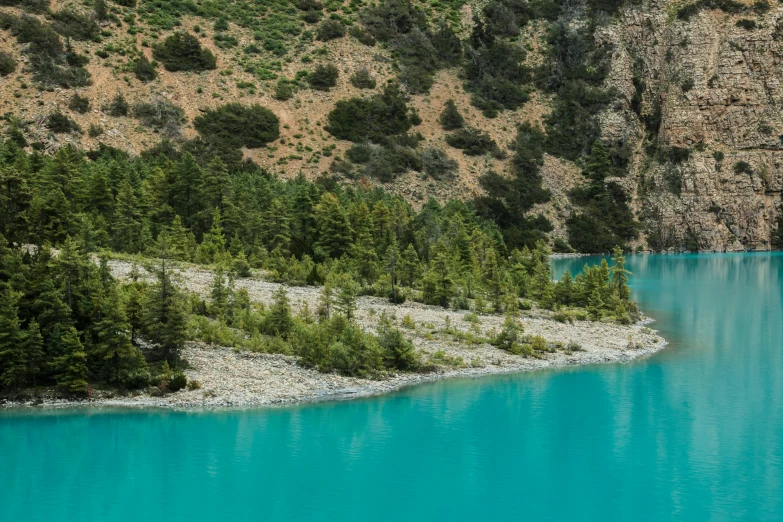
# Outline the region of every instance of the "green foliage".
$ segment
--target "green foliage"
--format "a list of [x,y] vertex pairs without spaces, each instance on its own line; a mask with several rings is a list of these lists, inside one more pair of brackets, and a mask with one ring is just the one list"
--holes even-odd
[[458,167],[458,163],[452,159],[444,152],[437,148],[431,147],[423,150],[420,156],[420,160],[422,165],[422,169],[426,174],[434,179],[439,180],[446,179],[453,176]]
[[162,63],[169,72],[185,71],[199,71],[212,70],[216,68],[216,57],[207,49],[202,48],[197,38],[189,33],[177,32],[168,37],[160,44],[153,47],[153,57]]
[[102,109],[110,115],[110,116],[117,117],[127,116],[129,114],[130,106],[123,94],[118,92],[107,106]]
[[213,110],[210,110],[194,119],[194,126],[204,139],[221,147],[238,148],[242,147],[259,148],[279,138],[279,120],[271,111],[257,104],[248,107],[237,103],[230,103]]
[[84,114],[88,112],[90,108],[90,104],[89,99],[78,94],[74,94],[69,101],[68,108],[72,111]]
[[281,101],[286,101],[294,97],[297,89],[295,84],[285,79],[280,78],[276,84],[275,89],[273,95],[274,98]]
[[169,380],[168,389],[171,392],[176,392],[186,387],[188,383],[186,376],[181,372],[174,372],[171,376]]
[[399,135],[408,131],[412,126],[410,115],[405,95],[395,85],[387,85],[382,93],[368,98],[354,98],[338,101],[327,117],[328,125],[324,127],[329,133],[338,138],[354,142],[362,142],[369,141],[377,143],[386,143],[389,137]]
[[49,115],[46,121],[46,127],[52,132],[56,134],[63,133],[69,133],[73,132],[78,134],[81,133],[81,129],[77,123],[66,115],[58,111]]
[[478,156],[487,154],[491,154],[497,158],[503,158],[504,156],[493,139],[487,133],[471,127],[466,127],[457,130],[450,134],[446,135],[446,142],[452,147],[463,150],[464,154],[470,156]]
[[463,127],[465,123],[463,116],[460,113],[453,99],[449,99],[446,103],[444,109],[441,114],[439,120],[443,129],[449,131],[459,129]]
[[331,19],[327,19],[319,25],[316,35],[316,39],[324,42],[339,38],[344,37],[346,33],[345,25],[340,21]]
[[91,40],[100,34],[100,28],[93,16],[78,13],[70,9],[62,9],[55,12],[52,16],[54,30],[63,36],[77,40]]
[[310,86],[314,89],[323,91],[327,91],[336,85],[339,74],[339,71],[335,65],[330,63],[325,65],[321,64],[317,65],[315,69],[307,75],[307,79]]
[[16,59],[9,53],[4,51],[0,51],[0,76],[4,77],[9,75],[16,71],[17,62]]
[[367,68],[358,69],[351,77],[350,81],[353,86],[362,89],[374,89],[377,83],[375,79]]
[[153,64],[148,60],[144,54],[142,54],[133,66],[133,71],[137,79],[145,83],[151,82],[156,79],[158,74]]
[[704,9],[718,9],[731,14],[735,14],[747,11],[747,8],[744,4],[731,0],[699,0],[691,4],[688,4],[680,8],[677,12],[677,18],[687,21]]
[[136,103],[133,107],[133,116],[138,119],[144,125],[152,128],[168,137],[175,137],[179,135],[180,125],[185,119],[183,110],[172,102],[165,98],[161,97],[153,97],[150,101]]

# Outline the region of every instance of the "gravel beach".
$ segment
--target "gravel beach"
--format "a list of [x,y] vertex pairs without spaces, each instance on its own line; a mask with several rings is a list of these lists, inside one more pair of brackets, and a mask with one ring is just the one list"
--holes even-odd
[[[479,315],[479,321],[465,321],[465,312],[458,312],[412,302],[394,306],[383,298],[365,297],[359,299],[356,321],[365,329],[374,329],[383,313],[409,337],[431,371],[424,373],[391,373],[376,381],[323,373],[299,366],[296,357],[276,354],[237,352],[232,349],[200,343],[189,343],[181,354],[189,364],[187,378],[201,383],[200,389],[186,389],[160,397],[141,392],[123,395],[111,392],[95,391],[92,400],[74,401],[57,397],[54,391],[20,402],[8,401],[0,405],[7,407],[29,406],[52,407],[87,406],[132,407],[159,407],[177,409],[219,408],[240,408],[326,400],[339,400],[383,394],[408,386],[439,379],[530,371],[588,364],[626,362],[655,353],[665,347],[666,341],[642,323],[629,326],[581,321],[571,324],[554,321],[549,312],[537,310],[522,312],[521,320],[526,334],[539,335],[551,343],[577,343],[582,351],[562,349],[542,354],[537,358],[514,355],[486,343],[464,342],[465,335],[488,336],[500,330],[505,316],[493,314]],[[252,301],[270,303],[279,284],[257,279],[236,279],[236,288],[246,288]],[[206,294],[212,281],[212,273],[202,268],[181,268],[179,283],[192,291]],[[294,312],[307,304],[311,310],[316,310],[320,291],[318,287],[287,287]],[[109,263],[115,276],[124,280],[130,272],[131,263],[114,260]]]

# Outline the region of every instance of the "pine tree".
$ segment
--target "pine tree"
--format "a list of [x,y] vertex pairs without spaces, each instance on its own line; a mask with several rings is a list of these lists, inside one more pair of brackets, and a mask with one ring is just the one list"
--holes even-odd
[[402,284],[409,287],[413,287],[420,274],[421,266],[418,255],[413,245],[409,243],[401,257],[398,268]]
[[319,234],[314,250],[319,258],[338,258],[349,249],[353,233],[346,212],[337,198],[332,193],[325,193],[316,207],[315,211]]
[[269,251],[278,249],[284,257],[289,254],[291,238],[288,210],[284,202],[279,198],[273,198],[269,206],[264,214],[263,227],[263,236]]
[[571,306],[573,299],[573,279],[570,271],[566,270],[556,285],[555,292],[556,301],[560,304],[567,306]]
[[363,201],[357,209],[353,217],[354,240],[351,246],[351,256],[356,264],[358,273],[365,283],[372,284],[377,278],[377,272],[379,259],[375,249],[376,245],[372,235],[373,225],[369,209]]
[[386,251],[385,264],[390,276],[391,288],[391,302],[396,304],[402,302],[402,299],[398,298],[396,285],[397,283],[397,267],[400,261],[400,253],[396,241],[393,241]]
[[463,127],[465,122],[456,105],[453,99],[448,99],[440,116],[440,122],[443,129],[448,131],[458,129]]
[[142,215],[139,209],[139,203],[132,187],[127,180],[121,184],[117,197],[116,210],[114,215],[113,232],[113,245],[116,250],[131,253],[139,252],[143,246],[141,241],[142,231]]
[[23,234],[29,225],[27,210],[30,206],[32,198],[32,192],[28,185],[26,177],[17,168],[11,167],[0,168],[0,233],[10,242],[23,241]]
[[454,283],[449,266],[447,252],[441,241],[435,248],[435,256],[433,260],[430,264],[429,270],[424,280],[424,286],[423,290],[425,302],[429,304],[436,304],[444,307],[448,307],[454,292]]
[[600,184],[603,183],[604,179],[610,175],[612,166],[611,157],[607,148],[600,140],[596,140],[593,144],[590,154],[587,159],[582,174],[594,183]]
[[299,257],[306,254],[313,255],[312,247],[317,229],[314,211],[316,194],[313,185],[307,181],[302,173],[295,181],[296,185],[296,190],[293,202],[292,209],[293,213],[291,221],[291,252]]
[[612,261],[615,262],[610,271],[611,273],[611,284],[612,290],[619,298],[624,303],[630,300],[630,289],[628,285],[628,277],[632,273],[625,269],[625,259],[622,250],[619,246],[614,248]]
[[10,388],[17,389],[23,384],[27,373],[27,359],[23,344],[24,336],[18,315],[18,304],[19,296],[11,290],[8,285],[4,285],[0,294],[0,385]]
[[356,309],[357,295],[359,291],[359,286],[349,274],[341,274],[338,280],[338,292],[336,300],[336,308],[341,313],[351,322],[354,317]]
[[335,295],[336,277],[330,273],[327,277],[322,289],[319,299],[318,315],[323,320],[330,320],[335,304]]
[[285,287],[280,286],[273,296],[274,300],[266,320],[266,334],[279,336],[285,339],[293,329],[293,319],[290,304]]
[[233,278],[229,275],[221,264],[214,270],[213,281],[210,291],[211,303],[211,311],[216,317],[225,319],[230,313],[230,305],[233,300]]
[[222,226],[221,213],[219,209],[215,207],[212,218],[212,225],[209,232],[205,234],[201,244],[198,248],[196,254],[196,261],[205,264],[210,264],[218,260],[225,251],[225,238]]
[[179,359],[179,355],[186,339],[186,322],[185,303],[179,291],[172,281],[171,252],[165,234],[161,234],[155,248],[158,258],[157,263],[151,268],[156,281],[145,293],[143,306],[144,314],[144,333],[147,340],[159,347],[162,351],[164,359],[176,368]]
[[595,289],[591,294],[588,303],[587,310],[589,315],[591,319],[597,321],[602,317],[602,310],[604,306],[604,303],[601,297],[599,290]]
[[206,203],[207,208],[217,208],[224,217],[230,205],[231,183],[231,177],[225,164],[219,157],[215,157],[208,165],[206,170],[203,174],[202,183],[202,198]]
[[183,226],[181,217],[176,215],[169,230],[172,253],[175,259],[182,261],[191,261],[195,250],[195,236]]
[[112,286],[101,304],[101,316],[92,329],[97,339],[94,350],[94,355],[99,365],[98,372],[106,382],[122,385],[126,384],[132,372],[146,365],[137,348],[132,345],[130,327],[121,299],[116,286]]
[[494,309],[497,313],[501,311],[502,279],[495,251],[490,249],[486,258],[484,266],[484,281],[486,286],[489,291]]
[[36,386],[45,362],[45,355],[43,351],[43,340],[39,325],[35,320],[31,320],[26,330],[25,335],[23,348],[27,362],[27,380]]
[[200,235],[204,230],[198,228],[198,222],[207,200],[202,199],[202,171],[191,154],[187,152],[182,155],[181,160],[175,164],[172,173],[173,180],[171,189],[173,206],[178,215],[182,216],[183,223],[186,228],[195,231]]
[[87,376],[88,378],[87,356],[75,328],[70,327],[63,334],[62,339],[62,343],[64,355],[56,359],[55,363],[57,367],[56,377],[58,385],[62,387],[70,393],[81,395],[86,395],[88,391]]

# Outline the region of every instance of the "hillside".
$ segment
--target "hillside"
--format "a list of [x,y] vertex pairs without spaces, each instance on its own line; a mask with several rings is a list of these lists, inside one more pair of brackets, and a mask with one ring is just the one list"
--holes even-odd
[[[346,184],[379,184],[420,208],[429,198],[474,200],[478,213],[497,222],[509,246],[529,245],[544,234],[556,250],[607,251],[617,243],[640,249],[734,250],[780,248],[783,129],[779,108],[780,11],[777,4],[698,1],[694,3],[655,1],[617,3],[595,0],[573,4],[554,1],[390,1],[377,5],[362,1],[274,0],[254,1],[89,1],[1,0],[0,96],[8,134],[28,149],[52,153],[69,142],[90,151],[102,144],[138,155],[166,138],[178,143],[200,142],[209,155],[220,155],[230,165],[244,157],[282,178],[331,176]],[[239,147],[244,126],[208,136],[197,128],[196,119],[234,102],[269,109],[280,122],[271,140]],[[393,132],[394,112],[368,112],[363,127],[349,120],[338,132],[334,115],[339,102],[356,98],[376,100],[405,111]],[[451,99],[464,120],[461,129],[445,130],[440,118]],[[346,118],[360,120],[356,103],[346,108]],[[128,107],[116,107],[119,93]],[[355,77],[366,69],[372,79]]]

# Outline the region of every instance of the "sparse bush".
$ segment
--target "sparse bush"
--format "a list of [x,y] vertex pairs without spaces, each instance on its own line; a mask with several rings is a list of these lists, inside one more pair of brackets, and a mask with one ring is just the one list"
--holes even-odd
[[471,127],[467,127],[458,130],[453,133],[446,136],[446,142],[452,147],[463,150],[464,154],[470,156],[477,156],[487,154],[491,154],[496,157],[502,157],[502,154],[494,140],[486,133]]
[[78,124],[66,115],[58,111],[49,115],[46,121],[46,127],[55,134],[75,132],[76,133],[81,133],[81,129]]
[[337,20],[328,19],[321,23],[318,28],[316,35],[316,39],[320,41],[328,41],[339,38],[344,37],[346,33],[346,29],[343,23]]
[[741,19],[736,22],[736,26],[746,30],[749,31],[756,29],[757,25],[755,21],[750,19]]
[[458,165],[457,161],[452,159],[444,152],[437,148],[431,147],[422,151],[420,158],[424,172],[429,176],[435,179],[439,180],[451,175],[457,169]]
[[327,91],[336,85],[339,74],[337,67],[333,64],[319,64],[308,76],[308,82],[313,89]]
[[449,131],[458,129],[463,127],[465,122],[463,117],[460,113],[453,99],[449,99],[446,103],[443,111],[440,116],[440,122],[443,129]]
[[95,138],[103,134],[103,129],[100,125],[92,124],[91,124],[88,130],[88,134],[91,138]]
[[184,119],[184,111],[169,100],[161,97],[155,97],[148,102],[136,103],[133,108],[133,116],[141,121],[143,125],[154,128],[166,136],[171,137],[178,136],[180,125]]
[[278,100],[285,101],[293,98],[296,92],[296,86],[291,82],[283,78],[282,78],[276,83],[274,94],[273,92],[273,97]]
[[110,116],[115,117],[127,116],[131,107],[129,105],[122,93],[117,93],[110,103],[104,107],[104,111],[108,113]]
[[160,61],[169,72],[182,71],[197,71],[212,70],[216,68],[216,57],[207,49],[202,48],[197,38],[189,33],[178,32],[169,36],[162,44],[156,45],[153,49],[153,55],[155,59]]
[[694,85],[694,81],[692,78],[688,78],[684,80],[683,80],[681,84],[681,88],[683,93],[686,93],[693,89]]
[[142,54],[135,64],[133,70],[136,78],[145,83],[155,80],[157,76],[157,72],[151,62]]
[[351,84],[356,87],[362,89],[374,89],[377,83],[375,79],[371,74],[367,68],[361,68],[352,75],[350,79]]
[[351,26],[350,35],[365,46],[371,47],[376,45],[376,41],[372,34],[366,29],[358,25]]
[[740,174],[744,173],[748,174],[752,174],[753,171],[749,163],[744,161],[739,161],[734,164],[733,170],[734,170],[735,174]]
[[230,103],[216,109],[210,110],[194,119],[194,127],[205,139],[218,145],[233,148],[239,148],[244,146],[250,148],[259,148],[270,142],[279,138],[279,120],[271,111],[257,104],[248,107],[237,103]]
[[81,14],[69,9],[63,9],[53,14],[53,27],[55,31],[64,36],[78,40],[91,40],[100,34],[100,27],[93,16]]
[[13,73],[16,69],[17,63],[15,59],[11,54],[4,51],[0,51],[0,76],[7,76]]
[[90,104],[89,99],[78,94],[74,94],[69,101],[68,108],[72,111],[84,114],[88,112],[90,108]]

